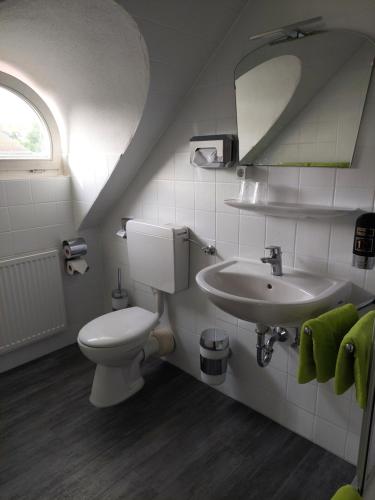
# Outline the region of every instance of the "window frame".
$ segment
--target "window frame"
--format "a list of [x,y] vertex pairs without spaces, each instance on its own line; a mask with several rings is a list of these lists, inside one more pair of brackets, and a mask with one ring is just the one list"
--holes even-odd
[[17,78],[9,74],[0,71],[0,86],[20,97],[35,111],[43,122],[44,122],[50,138],[51,152],[50,158],[5,158],[0,158],[0,173],[22,172],[31,173],[47,170],[62,171],[62,161],[60,137],[56,121],[50,110],[46,104],[37,93],[26,84]]

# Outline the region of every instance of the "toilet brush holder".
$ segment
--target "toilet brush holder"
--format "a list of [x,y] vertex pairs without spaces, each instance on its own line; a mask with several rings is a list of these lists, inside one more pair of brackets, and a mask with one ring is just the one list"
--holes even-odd
[[115,311],[127,308],[129,303],[128,299],[128,295],[126,290],[121,288],[122,289],[114,289],[112,292],[112,311]]
[[128,294],[126,290],[122,288],[122,283],[121,270],[122,269],[118,268],[117,275],[117,281],[118,279],[117,288],[113,290],[112,291],[112,311],[115,311],[127,308],[129,304]]

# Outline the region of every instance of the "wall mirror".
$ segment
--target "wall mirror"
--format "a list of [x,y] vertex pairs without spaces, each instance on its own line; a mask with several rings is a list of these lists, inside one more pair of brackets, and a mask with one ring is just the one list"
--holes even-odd
[[375,54],[375,44],[361,33],[342,30],[313,33],[296,39],[268,43],[245,56],[235,68],[236,105],[240,163],[247,165],[284,166],[350,167],[352,161],[359,128],[372,73]]

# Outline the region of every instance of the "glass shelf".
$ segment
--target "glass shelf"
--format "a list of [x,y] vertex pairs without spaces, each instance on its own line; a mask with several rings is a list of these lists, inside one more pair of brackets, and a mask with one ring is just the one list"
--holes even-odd
[[365,212],[360,209],[312,205],[296,203],[270,202],[264,203],[255,203],[255,204],[237,199],[228,199],[224,201],[227,205],[244,210],[246,210],[269,216],[289,218],[310,218],[314,219],[333,218],[352,215],[359,215]]

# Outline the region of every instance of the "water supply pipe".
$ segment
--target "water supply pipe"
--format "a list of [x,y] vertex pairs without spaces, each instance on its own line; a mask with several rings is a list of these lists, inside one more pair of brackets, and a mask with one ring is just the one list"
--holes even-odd
[[[273,346],[276,341],[284,342],[288,339],[289,333],[285,328],[281,327],[275,327],[271,330],[269,326],[263,324],[257,323],[255,331],[257,335],[257,343],[256,347],[257,353],[257,362],[260,367],[266,367],[270,362],[272,358],[273,352]],[[266,335],[268,332],[272,331],[271,335],[266,341]]]

